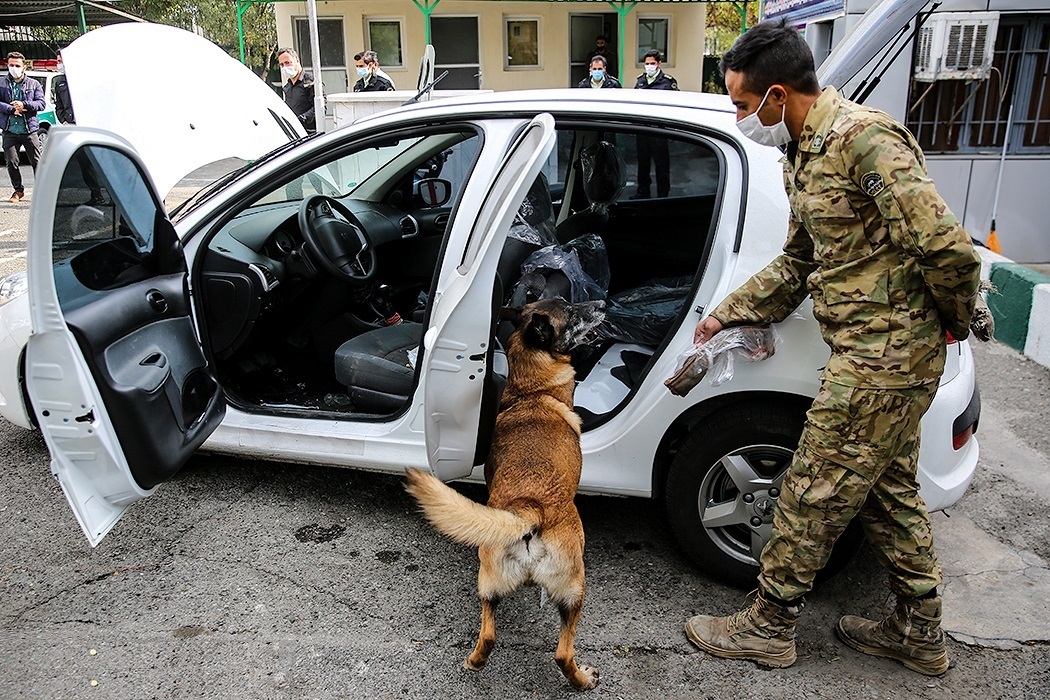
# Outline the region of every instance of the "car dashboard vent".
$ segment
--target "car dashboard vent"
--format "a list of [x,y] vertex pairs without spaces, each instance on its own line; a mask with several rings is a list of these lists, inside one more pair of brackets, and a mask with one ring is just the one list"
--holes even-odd
[[409,215],[405,215],[399,222],[400,230],[401,228],[402,238],[407,238],[415,236],[419,233],[419,227],[415,219]]
[[440,233],[445,231],[450,220],[450,214],[446,212],[437,215],[434,220],[434,225]]

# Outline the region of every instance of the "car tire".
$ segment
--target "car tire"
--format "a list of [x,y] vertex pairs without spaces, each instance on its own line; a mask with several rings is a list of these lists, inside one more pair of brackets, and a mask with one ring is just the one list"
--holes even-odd
[[42,123],[37,133],[38,143],[38,159],[42,157],[49,135],[50,126],[45,128]]
[[[677,539],[691,560],[709,576],[731,585],[754,588],[759,571],[758,558],[770,535],[773,507],[784,475],[789,467],[802,430],[805,412],[788,406],[743,404],[727,408],[702,420],[681,443],[671,463],[666,481],[665,502],[668,518]],[[818,579],[823,580],[840,571],[852,558],[864,538],[858,523],[853,522],[840,539]]]

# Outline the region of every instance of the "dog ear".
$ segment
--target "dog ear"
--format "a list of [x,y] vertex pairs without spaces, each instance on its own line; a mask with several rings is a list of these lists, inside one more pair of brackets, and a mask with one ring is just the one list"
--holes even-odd
[[548,315],[540,312],[534,312],[529,318],[527,324],[522,330],[522,340],[528,346],[540,349],[550,350],[555,337],[556,333],[553,325]]
[[509,307],[505,306],[500,309],[498,316],[500,321],[509,321],[516,327],[520,322],[522,309],[519,307]]

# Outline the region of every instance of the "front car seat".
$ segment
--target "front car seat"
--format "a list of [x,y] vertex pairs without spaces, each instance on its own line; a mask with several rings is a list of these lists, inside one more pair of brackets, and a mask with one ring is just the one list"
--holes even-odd
[[[407,321],[400,324],[372,329],[344,342],[335,352],[335,374],[338,382],[347,387],[349,396],[356,410],[375,413],[392,413],[404,406],[414,390],[417,361],[425,325]],[[522,262],[541,247],[554,244],[554,213],[547,180],[541,172],[522,204],[507,239],[498,264],[496,285],[502,302],[503,290],[510,290],[520,276]]]

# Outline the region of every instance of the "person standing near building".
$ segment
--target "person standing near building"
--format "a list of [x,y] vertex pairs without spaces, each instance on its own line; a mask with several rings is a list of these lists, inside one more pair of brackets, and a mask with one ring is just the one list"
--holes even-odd
[[609,45],[607,37],[603,34],[596,36],[595,45],[591,53],[592,56],[599,56],[606,60],[606,73],[617,73],[619,68],[615,51]]
[[[658,197],[668,197],[670,187],[668,140],[661,136],[638,135],[637,140],[638,172],[637,179],[637,192],[630,199],[648,199],[651,195],[651,165],[655,165]],[[679,91],[679,87],[675,78],[663,72],[660,52],[656,49],[647,51],[644,57],[644,73],[637,78],[635,89],[665,90]]]
[[278,53],[278,60],[282,77],[285,81],[283,85],[283,97],[286,104],[301,122],[308,134],[316,133],[315,88],[315,82],[314,77],[311,73],[304,71],[297,52],[291,48],[281,48]]
[[762,145],[785,147],[784,179],[791,210],[783,253],[715,307],[696,327],[695,340],[708,340],[727,325],[783,321],[809,295],[830,356],[774,510],[771,537],[762,553],[755,603],[729,617],[695,616],[686,622],[686,636],[701,649],[718,657],[748,659],[769,667],[788,667],[796,660],[795,630],[804,599],[838,538],[854,517],[858,518],[876,558],[887,571],[897,607],[886,619],[875,621],[848,615],[839,619],[835,630],[843,643],[863,653],[895,659],[921,674],[938,675],[948,669],[948,654],[941,626],[940,572],[934,552],[930,520],[916,479],[921,417],[932,401],[945,363],[947,338],[966,339],[976,302],[981,264],[971,241],[937,191],[926,171],[924,157],[911,132],[883,112],[845,100],[833,87],[819,88],[811,51],[799,33],[782,22],[768,21],[755,25],[724,55],[721,65],[742,133]]
[[391,91],[395,89],[393,82],[379,69],[378,56],[375,51],[364,51],[354,56],[355,64],[359,79],[353,87],[353,92]]
[[592,88],[596,89],[615,88],[621,88],[620,82],[614,77],[609,74],[609,69],[605,58],[597,54],[591,59],[588,77],[580,81],[576,88]]
[[40,149],[38,137],[39,121],[37,114],[45,109],[46,104],[42,86],[38,81],[25,75],[25,56],[18,52],[9,52],[7,56],[8,75],[0,79],[0,128],[2,132],[2,144],[13,191],[8,201],[15,203],[24,199],[25,195],[20,169],[19,150],[24,147],[30,165],[35,173],[39,157]]
[[[62,56],[60,51],[57,55],[57,69],[60,74],[52,80],[53,97],[56,118],[61,125],[72,125],[76,123]],[[90,198],[86,204],[93,206],[98,206],[105,203],[94,169],[86,155],[83,151],[79,151],[76,156],[84,181],[90,192]]]

